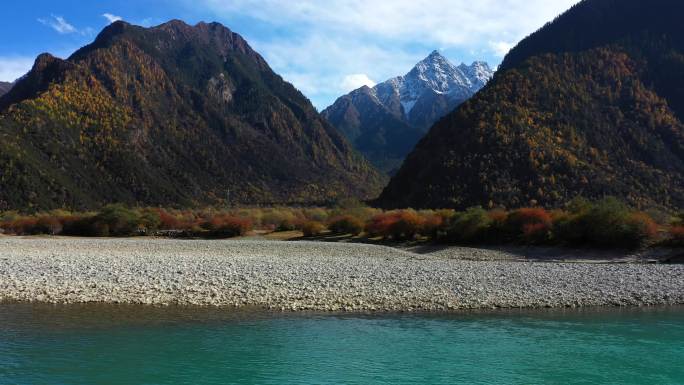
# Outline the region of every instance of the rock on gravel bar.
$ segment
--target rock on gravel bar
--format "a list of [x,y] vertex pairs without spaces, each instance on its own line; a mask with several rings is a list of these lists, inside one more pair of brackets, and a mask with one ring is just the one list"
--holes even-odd
[[503,261],[472,261],[451,259],[442,255],[418,254],[381,246],[341,243],[263,241],[259,240],[216,241],[149,239],[93,239],[0,237],[0,302],[88,303],[93,302],[166,305],[171,304],[263,308],[290,311],[308,310],[325,311],[446,311],[459,309],[669,305],[684,304],[684,266],[633,264],[536,263]]

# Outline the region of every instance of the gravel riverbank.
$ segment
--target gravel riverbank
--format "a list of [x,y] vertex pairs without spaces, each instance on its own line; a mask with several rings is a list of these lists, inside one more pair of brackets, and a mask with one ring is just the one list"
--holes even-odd
[[473,261],[449,258],[445,253],[419,254],[380,246],[338,243],[259,241],[212,241],[149,239],[96,239],[0,237],[0,302],[82,303],[89,302],[199,305],[253,307],[283,310],[412,311],[443,311],[461,309],[490,308],[669,305],[684,304],[684,265],[558,263],[550,262]]

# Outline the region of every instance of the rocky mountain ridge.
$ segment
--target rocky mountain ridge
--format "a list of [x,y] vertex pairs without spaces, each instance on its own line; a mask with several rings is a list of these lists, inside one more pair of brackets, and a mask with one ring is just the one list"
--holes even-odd
[[12,88],[13,84],[14,83],[4,82],[0,81],[0,96],[4,95],[5,94]]
[[95,208],[110,202],[140,205],[189,206],[259,204],[320,204],[346,198],[366,199],[376,196],[385,181],[315,109],[307,98],[271,70],[265,60],[239,35],[217,23],[200,23],[194,26],[175,20],[152,28],[143,28],[119,21],[105,28],[90,45],[84,47],[64,61],[47,54],[39,56],[32,70],[0,99],[0,172],[4,181],[0,188],[0,209]]
[[431,125],[481,89],[493,75],[491,68],[484,62],[475,62],[470,65],[463,64],[456,66],[435,50],[405,75],[390,79],[371,88],[365,86],[339,98],[334,104],[323,111],[322,115],[336,127],[365,155],[377,166],[386,172],[390,172],[401,164],[404,157],[428,130]]

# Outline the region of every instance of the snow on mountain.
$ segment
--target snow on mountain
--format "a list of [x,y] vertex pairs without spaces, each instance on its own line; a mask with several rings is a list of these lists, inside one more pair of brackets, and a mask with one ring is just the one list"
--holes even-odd
[[403,108],[404,115],[408,118],[419,99],[427,92],[433,92],[437,94],[446,95],[453,101],[464,101],[482,88],[493,75],[494,71],[484,62],[476,62],[469,66],[464,64],[457,67],[437,51],[433,51],[429,56],[417,64],[408,74],[391,79],[374,87],[380,101],[389,100],[397,96]]
[[372,88],[365,86],[339,98],[334,104],[323,111],[322,115],[350,140],[358,150],[380,169],[390,174],[402,163],[404,158],[434,123],[480,90],[493,76],[493,70],[484,62],[476,62],[470,65],[463,64],[456,66],[435,50],[404,76],[399,76],[378,84]]

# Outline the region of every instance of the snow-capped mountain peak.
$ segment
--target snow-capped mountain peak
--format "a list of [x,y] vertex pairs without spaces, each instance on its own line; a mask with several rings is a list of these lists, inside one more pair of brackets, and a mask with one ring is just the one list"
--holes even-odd
[[390,172],[401,164],[405,156],[436,121],[447,114],[482,88],[494,73],[485,62],[476,62],[470,65],[463,64],[456,66],[438,51],[434,51],[425,58],[416,64],[406,75],[394,77],[371,88],[363,87],[341,97],[331,106],[322,112],[323,116],[342,132],[352,143],[378,167],[386,172]]
[[479,61],[475,61],[469,66],[462,64],[458,67],[470,80],[473,86],[478,90],[484,86],[493,76],[494,72],[486,62]]
[[475,62],[470,66],[463,64],[457,67],[435,49],[431,54],[421,61],[406,75],[391,79],[384,83],[379,84],[375,88],[378,92],[378,99],[382,101],[390,100],[392,96],[385,93],[390,91],[399,98],[405,116],[409,117],[418,100],[427,92],[445,95],[450,99],[463,101],[482,88],[493,75],[493,72],[485,62]]
[[417,64],[405,77],[406,82],[409,87],[418,91],[422,91],[426,88],[438,93],[447,94],[457,87],[466,87],[470,88],[470,81],[462,71],[437,51],[433,51],[429,56]]

